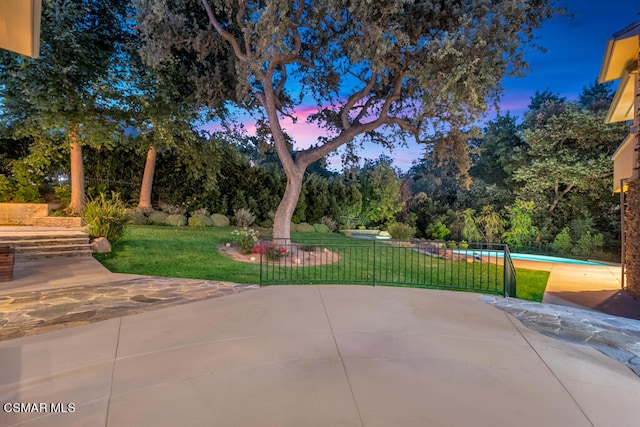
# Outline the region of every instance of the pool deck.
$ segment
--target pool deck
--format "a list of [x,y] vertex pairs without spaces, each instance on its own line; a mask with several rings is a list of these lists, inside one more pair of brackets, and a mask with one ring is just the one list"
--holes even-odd
[[640,320],[640,302],[621,289],[621,267],[616,265],[606,266],[595,266],[575,264],[552,263],[526,260],[513,260],[515,267],[528,269],[549,271],[550,275],[542,302],[578,308],[586,308],[609,314]]

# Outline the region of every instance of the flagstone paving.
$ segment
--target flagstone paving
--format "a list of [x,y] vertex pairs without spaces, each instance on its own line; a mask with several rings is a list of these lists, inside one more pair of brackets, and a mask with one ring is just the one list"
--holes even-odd
[[90,284],[46,290],[16,292],[0,295],[0,341],[44,332],[67,327],[75,326],[182,304],[258,289],[257,285],[238,284],[216,281],[140,276],[140,277],[100,284]]

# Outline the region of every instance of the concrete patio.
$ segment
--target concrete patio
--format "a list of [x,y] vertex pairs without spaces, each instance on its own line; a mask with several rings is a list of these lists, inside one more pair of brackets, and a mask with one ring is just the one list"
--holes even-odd
[[482,301],[474,294],[430,290],[348,286],[275,286],[254,291],[7,341],[0,343],[0,400],[4,403],[74,403],[74,412],[61,413],[0,411],[0,426],[122,426],[127,425],[180,426],[391,426],[630,426],[637,422],[637,403],[640,399],[640,379],[626,367],[587,346],[574,345],[548,338],[521,325],[518,320]]
[[[143,281],[148,292],[179,285],[184,298],[167,300],[169,308],[150,305],[137,311],[155,310],[135,315],[123,315],[82,326],[57,325],[63,329],[0,342],[0,426],[122,426],[127,425],[180,426],[552,426],[629,426],[637,424],[637,403],[640,399],[640,378],[628,367],[614,359],[622,347],[627,358],[640,354],[639,322],[568,308],[560,314],[553,304],[526,303],[523,309],[517,300],[506,300],[508,313],[480,300],[478,294],[417,289],[361,286],[276,286],[244,292],[232,287],[221,293],[216,283],[191,285],[187,279],[156,279],[143,276],[112,274],[91,258],[18,262],[14,281],[0,285],[0,298],[31,294],[53,301],[78,292],[78,287],[101,290],[100,301],[110,298],[108,287],[123,288],[125,296]],[[607,276],[603,269],[580,275],[575,272],[565,291],[578,295],[614,285],[597,282]],[[583,342],[611,343],[611,336],[625,341],[625,347],[611,346],[611,359],[590,346],[568,343],[578,334]],[[540,334],[550,326],[561,341]],[[562,292],[560,281],[550,282],[550,291]],[[188,302],[199,293],[207,300]],[[581,281],[582,289],[574,288],[574,281]],[[553,273],[565,271],[555,265]]]

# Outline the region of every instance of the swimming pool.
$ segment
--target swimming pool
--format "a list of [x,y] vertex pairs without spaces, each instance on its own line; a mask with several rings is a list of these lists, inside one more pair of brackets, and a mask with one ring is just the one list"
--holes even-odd
[[[523,260],[543,262],[558,263],[583,265],[594,266],[611,266],[612,264],[601,263],[597,262],[581,260],[550,256],[531,254],[511,253],[510,255],[513,260]],[[480,250],[457,250],[453,252],[473,256],[482,256],[502,258],[504,255],[502,251]]]

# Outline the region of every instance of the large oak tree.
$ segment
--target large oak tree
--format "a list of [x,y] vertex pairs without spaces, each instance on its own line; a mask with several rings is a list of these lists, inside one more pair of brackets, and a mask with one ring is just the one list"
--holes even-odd
[[[500,98],[502,77],[523,73],[526,69],[522,48],[531,41],[534,30],[555,12],[547,0],[463,0],[441,1],[393,0],[383,1],[343,0],[136,0],[148,62],[181,61],[176,53],[183,46],[196,47],[204,59],[211,50],[218,51],[223,41],[231,50],[238,82],[237,98],[242,106],[261,115],[270,128],[271,138],[287,176],[287,186],[274,219],[274,238],[290,238],[290,221],[298,200],[305,170],[312,163],[343,146],[351,149],[358,142],[371,141],[391,146],[412,137],[426,143],[444,142],[458,146],[448,147],[453,154],[462,152],[467,139],[442,137],[449,132],[461,134],[460,129],[486,110],[488,104]],[[325,133],[312,148],[291,152],[280,120],[296,114],[296,107],[309,98],[316,100],[318,112],[310,117]],[[215,91],[221,84],[220,79],[196,80],[198,87]],[[184,39],[181,29],[195,24],[201,29],[195,37]]]

